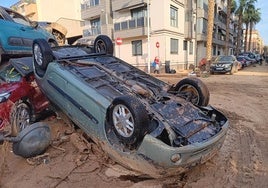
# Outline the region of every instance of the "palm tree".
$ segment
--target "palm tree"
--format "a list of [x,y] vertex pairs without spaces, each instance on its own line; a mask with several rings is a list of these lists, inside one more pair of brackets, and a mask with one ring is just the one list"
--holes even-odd
[[258,9],[255,9],[255,6],[254,9],[253,8],[250,20],[250,31],[249,35],[250,34],[249,38],[248,49],[251,50],[252,50],[251,47],[252,33],[253,27],[256,23],[260,22],[261,18],[261,15],[259,7]]
[[254,7],[252,4],[251,6],[247,7],[244,12],[242,19],[244,24],[245,24],[245,28],[244,43],[244,51],[248,51],[248,43],[247,38],[248,40],[248,35],[250,20],[252,15],[252,11]]
[[235,53],[238,54],[241,50],[241,43],[242,31],[243,19],[243,15],[245,11],[246,7],[247,7],[251,4],[253,4],[257,1],[255,0],[239,0],[239,5],[237,11],[236,9],[236,14],[238,17],[238,26],[237,31],[238,29],[237,41],[237,45]]
[[227,0],[227,17],[226,30],[226,34],[225,49],[225,55],[228,55],[229,50],[229,46],[230,32],[230,26],[229,28],[231,18],[231,14],[234,13],[235,9],[236,10],[237,5],[235,0]]
[[214,18],[214,12],[215,0],[208,0],[208,17],[207,34],[207,41],[206,56],[207,60],[211,60],[212,45],[213,35]]

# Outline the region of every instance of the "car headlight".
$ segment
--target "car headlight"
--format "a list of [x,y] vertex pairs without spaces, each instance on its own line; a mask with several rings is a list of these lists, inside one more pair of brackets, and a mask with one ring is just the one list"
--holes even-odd
[[4,102],[8,99],[11,94],[10,92],[3,92],[5,93],[0,93],[0,103]]
[[225,69],[226,68],[230,68],[231,66],[231,64],[224,64]]

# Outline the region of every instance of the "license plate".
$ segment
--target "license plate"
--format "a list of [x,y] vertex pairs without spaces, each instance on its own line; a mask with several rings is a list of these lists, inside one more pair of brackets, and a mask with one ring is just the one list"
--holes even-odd
[[223,68],[216,68],[216,70],[223,70]]

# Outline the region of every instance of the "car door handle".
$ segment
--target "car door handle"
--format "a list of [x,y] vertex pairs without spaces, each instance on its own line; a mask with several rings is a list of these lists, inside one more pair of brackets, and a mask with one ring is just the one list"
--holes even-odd
[[25,31],[25,28],[23,27],[21,27],[20,30]]

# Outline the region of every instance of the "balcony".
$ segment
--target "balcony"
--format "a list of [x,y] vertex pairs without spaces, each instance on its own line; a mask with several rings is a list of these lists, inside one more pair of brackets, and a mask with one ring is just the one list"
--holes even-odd
[[114,24],[114,36],[115,38],[119,37],[123,38],[127,38],[139,36],[143,36],[147,35],[147,17],[140,17],[142,18],[133,19],[120,22]]
[[101,11],[102,9],[100,5],[95,6],[91,6],[81,5],[81,18],[84,20],[91,19],[97,17],[99,17],[101,13]]
[[147,0],[112,0],[112,11],[118,11],[126,9],[131,9],[137,7],[144,6],[145,3],[146,5]]

